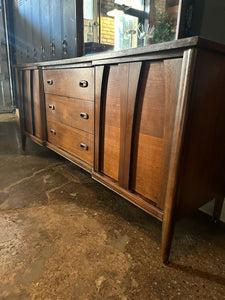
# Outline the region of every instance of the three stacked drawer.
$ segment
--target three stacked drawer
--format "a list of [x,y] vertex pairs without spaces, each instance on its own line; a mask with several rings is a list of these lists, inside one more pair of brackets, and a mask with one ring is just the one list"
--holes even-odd
[[50,144],[54,145],[81,160],[93,166],[94,154],[94,70],[91,68],[77,68],[75,69],[44,70],[44,85],[46,109],[47,127],[47,139]]

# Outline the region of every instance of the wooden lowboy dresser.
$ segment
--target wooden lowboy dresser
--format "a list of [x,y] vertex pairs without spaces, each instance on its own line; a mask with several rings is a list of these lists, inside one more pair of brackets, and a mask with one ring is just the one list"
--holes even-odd
[[25,148],[25,137],[28,136],[40,144],[48,147],[64,156],[91,173],[92,177],[163,222],[162,251],[163,262],[168,262],[169,254],[175,222],[215,198],[214,218],[218,217],[221,211],[225,192],[225,47],[197,37],[186,39],[164,43],[143,48],[102,54],[65,60],[17,66],[17,88],[20,105],[21,127],[23,148]]

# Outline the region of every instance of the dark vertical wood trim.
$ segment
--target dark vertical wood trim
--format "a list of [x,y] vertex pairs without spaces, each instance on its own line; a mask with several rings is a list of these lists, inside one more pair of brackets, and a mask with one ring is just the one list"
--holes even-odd
[[35,137],[36,133],[35,125],[35,119],[34,114],[35,114],[34,110],[34,106],[33,91],[33,70],[29,70],[30,76],[30,95],[31,107],[32,123],[32,133]]
[[129,82],[128,90],[127,109],[127,120],[126,129],[125,144],[124,163],[126,172],[124,175],[124,188],[128,189],[130,184],[130,179],[131,163],[133,139],[133,132],[135,128],[134,124],[136,119],[135,120],[136,113],[135,115],[135,110],[137,107],[139,99],[139,92],[141,85],[141,74],[143,63],[144,62],[137,62],[133,63],[130,63]]
[[[142,62],[137,62],[135,63],[130,63],[128,72],[129,72],[127,89],[126,96],[126,103],[125,110],[126,114],[121,114],[121,149],[123,152],[121,153],[120,160],[119,183],[124,189],[129,189],[130,176],[131,160],[132,145],[132,141],[134,126],[136,101],[138,101],[137,96],[140,79],[140,75],[142,67]],[[123,125],[125,121],[125,127]],[[122,105],[121,108],[122,110]]]
[[23,122],[23,126],[24,124],[23,128],[24,132],[26,130],[26,126],[25,121],[26,123],[25,118],[26,118],[25,105],[25,86],[24,88],[25,80],[25,71],[23,71],[25,70],[21,71],[21,102],[22,106]]
[[33,135],[33,119],[32,112],[31,85],[31,74],[29,69],[23,71],[23,84],[22,82],[23,90],[23,96],[24,114],[24,118],[25,132],[29,133]]
[[182,66],[180,84],[179,94],[174,128],[174,132],[172,140],[171,158],[170,163],[169,170],[168,181],[165,200],[165,211],[163,220],[162,235],[162,258],[164,263],[168,262],[171,245],[175,222],[176,204],[176,196],[177,186],[178,172],[179,162],[183,140],[183,134],[186,121],[187,117],[187,100],[190,94],[192,78],[195,64],[195,60],[197,51],[195,49],[191,49],[184,52],[183,62]]
[[[95,172],[99,172],[100,170],[100,151],[101,131],[101,126],[103,125],[101,121],[102,95],[103,84],[104,66],[97,66],[99,67],[95,67],[95,105],[94,122],[95,126],[94,145],[94,168]],[[105,81],[104,84],[106,84]]]
[[184,5],[184,1],[187,1],[185,0],[179,0],[178,10],[177,21],[176,29],[175,40],[179,39],[179,38],[182,34],[182,26],[183,28],[182,23],[183,17],[184,13],[183,15]]
[[14,86],[16,93],[14,94],[15,96],[15,103],[16,107],[20,108],[19,107],[20,97],[20,88],[19,75],[19,71],[15,68],[13,69],[14,77]]
[[21,133],[21,139],[22,147],[23,151],[25,151],[26,143],[26,135],[24,134],[25,128],[25,115],[24,100],[25,102],[24,95],[24,71],[18,71],[19,73],[19,82],[20,100],[20,109],[19,107],[20,115]]
[[182,64],[182,58],[176,58],[178,59],[164,60],[164,69],[165,91],[165,97],[164,126],[163,149],[162,161],[161,180],[161,184],[160,193],[157,205],[160,209],[164,210],[165,197],[166,193],[166,187],[168,179],[169,165],[170,158],[171,152],[171,142],[173,134],[175,117],[176,109],[178,101],[180,81],[180,77]]
[[109,78],[110,66],[104,66],[104,69],[102,81],[101,99],[100,112],[100,124],[99,143],[99,171],[101,171],[103,170],[104,158],[105,153],[104,148],[105,142],[104,144],[105,132],[105,120],[106,116],[107,94],[108,84]]
[[124,185],[124,180],[123,182],[124,177],[124,173],[126,172],[124,164],[125,143],[126,134],[127,114],[127,101],[128,95],[129,75],[129,65],[130,64],[127,63],[123,64],[119,64],[118,68],[120,83],[120,144],[119,165],[119,170],[118,181],[119,185],[123,187]]
[[15,71],[16,75],[17,91],[17,99],[19,111],[20,123],[20,125],[21,133],[24,129],[24,122],[23,118],[24,118],[23,112],[23,108],[22,101],[23,101],[22,94],[22,71],[17,70]]
[[40,101],[41,119],[42,120],[41,137],[42,141],[46,141],[47,137],[47,126],[46,113],[45,100],[44,87],[43,74],[43,70],[40,68],[38,68],[39,82],[39,97]]
[[150,72],[151,64],[150,62],[143,62],[141,70],[141,75],[140,73],[141,81],[139,78],[139,84],[138,89],[137,100],[135,106],[134,113],[133,128],[131,155],[130,176],[130,182],[129,184],[132,190],[135,186],[136,173],[137,169],[138,147],[139,143],[140,130],[142,113],[144,97],[145,89],[146,84],[149,72]]
[[155,20],[154,15],[155,17],[155,0],[150,0],[150,6],[149,19],[149,23],[150,29],[154,24]]
[[185,30],[187,30],[186,17],[187,19],[187,11],[188,7],[191,3],[192,0],[179,0],[178,13],[177,18],[177,22],[175,38],[176,40],[179,39],[186,37]]
[[76,33],[75,40],[75,48],[76,46],[75,52],[76,50],[75,56],[83,56],[84,54],[84,47],[83,28],[83,0],[76,0],[75,5],[75,14],[76,30],[75,35]]

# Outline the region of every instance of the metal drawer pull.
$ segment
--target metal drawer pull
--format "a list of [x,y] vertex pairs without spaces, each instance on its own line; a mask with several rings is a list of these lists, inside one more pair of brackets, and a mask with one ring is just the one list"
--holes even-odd
[[56,131],[54,129],[50,129],[50,132],[54,135],[56,135]]
[[88,87],[88,81],[84,80],[83,80],[79,82],[79,86],[83,88]]
[[80,143],[80,146],[82,149],[87,151],[88,150],[88,146],[86,144],[82,143]]
[[51,79],[52,80],[47,80],[47,82],[49,85],[53,85],[53,80]]
[[86,113],[82,112],[80,113],[80,117],[84,119],[88,119],[89,117],[90,116]]
[[50,108],[48,109],[55,110],[55,106],[50,104],[49,107]]

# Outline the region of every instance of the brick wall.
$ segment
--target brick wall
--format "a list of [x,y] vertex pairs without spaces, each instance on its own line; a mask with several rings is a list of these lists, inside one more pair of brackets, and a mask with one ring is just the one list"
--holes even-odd
[[[114,0],[102,0],[101,5],[101,17],[102,15],[101,22],[101,42],[107,44],[114,45],[114,18],[108,17],[107,14],[108,11],[113,9],[114,5]],[[160,14],[165,12],[166,10],[167,4],[167,0],[155,0],[154,3],[154,10],[157,14],[153,18],[157,20]]]
[[112,45],[114,45],[114,18],[108,17],[102,17],[101,20],[101,43]]
[[107,12],[113,9],[114,5],[114,0],[102,0],[101,3],[101,43],[112,45],[114,45],[114,18],[110,17],[107,16]]

